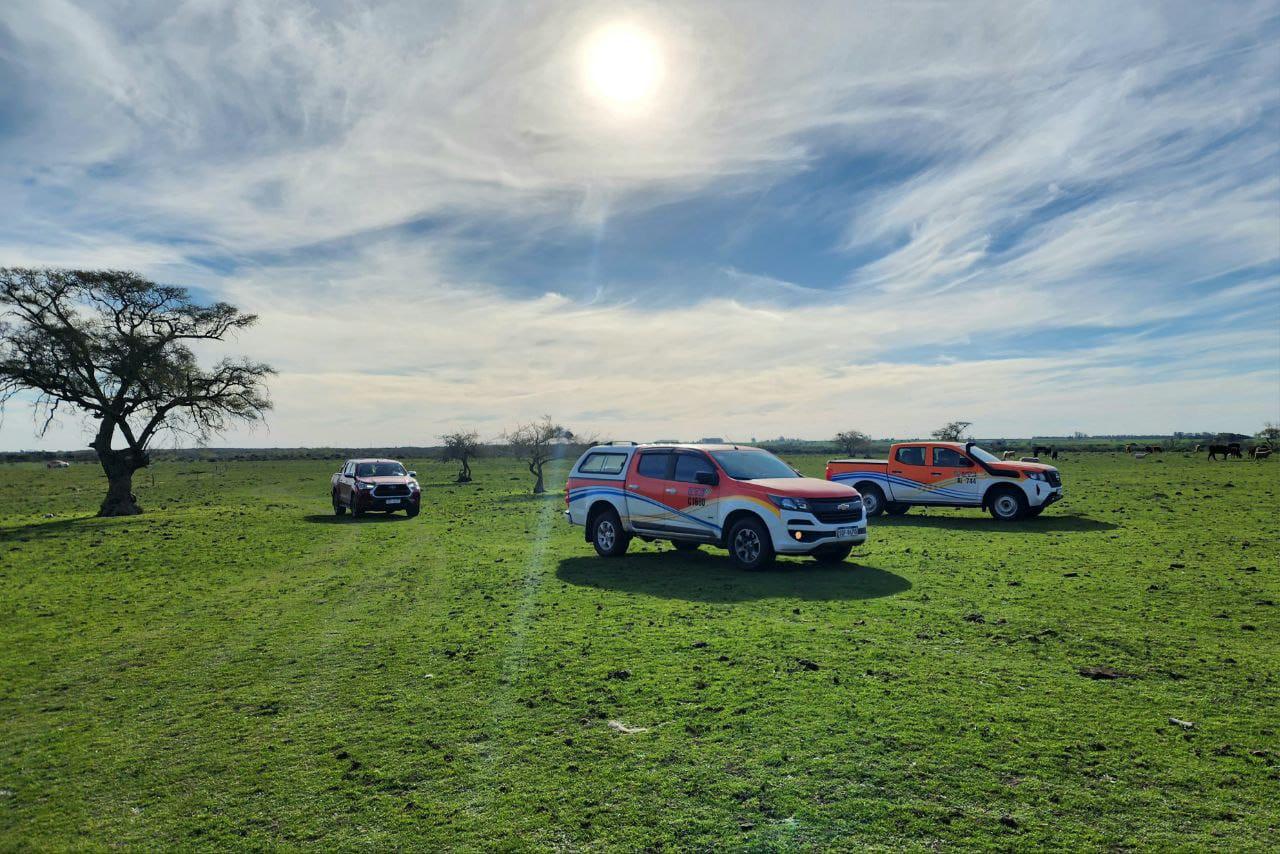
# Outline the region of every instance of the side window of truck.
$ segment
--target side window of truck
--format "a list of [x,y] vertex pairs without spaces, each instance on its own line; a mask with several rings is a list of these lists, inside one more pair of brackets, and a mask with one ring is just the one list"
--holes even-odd
[[622,453],[592,453],[580,464],[578,471],[582,474],[599,474],[616,475],[622,472],[628,456]]
[[971,464],[966,457],[954,449],[942,447],[935,447],[933,450],[933,466],[940,467],[962,468],[971,467]]
[[900,447],[895,454],[896,461],[904,465],[917,466],[921,466],[925,465],[924,447]]
[[715,472],[714,467],[706,457],[697,453],[682,453],[677,456],[674,476],[674,480],[682,482],[696,483],[696,476],[698,472]]
[[642,454],[636,472],[641,476],[665,480],[669,478],[669,463],[671,456],[670,452],[647,452]]

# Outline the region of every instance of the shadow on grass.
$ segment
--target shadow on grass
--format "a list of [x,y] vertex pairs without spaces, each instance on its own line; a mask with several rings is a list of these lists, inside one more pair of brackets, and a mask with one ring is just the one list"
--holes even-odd
[[916,511],[911,511],[901,517],[882,516],[871,521],[873,527],[926,527],[965,531],[980,531],[986,533],[1002,533],[1027,534],[1057,532],[1091,532],[1115,530],[1118,526],[1112,523],[1076,515],[1046,515],[1013,523],[1001,522],[985,515],[968,517],[954,516],[924,515]]
[[548,492],[543,494],[537,495],[530,493],[518,493],[505,495],[495,499],[500,503],[527,503],[531,502],[556,501],[563,503],[564,499],[564,493],[562,492]]
[[142,520],[140,516],[103,518],[91,515],[0,528],[0,542],[11,540],[23,540],[61,536],[75,529],[96,529],[113,524],[118,520]]
[[341,516],[331,514],[309,514],[302,517],[303,521],[315,524],[346,524],[383,523],[401,521],[410,521],[410,518],[401,511],[396,511],[390,514],[379,511],[368,511],[359,518],[354,518],[348,514]]
[[668,552],[639,554],[613,559],[586,556],[563,559],[557,567],[556,578],[574,585],[645,594],[663,598],[708,602],[734,602],[772,598],[794,598],[823,601],[871,599],[898,594],[912,588],[909,581],[891,572],[851,562],[830,566],[809,562],[782,561],[767,571],[745,572],[734,567],[726,555],[699,551],[691,554]]

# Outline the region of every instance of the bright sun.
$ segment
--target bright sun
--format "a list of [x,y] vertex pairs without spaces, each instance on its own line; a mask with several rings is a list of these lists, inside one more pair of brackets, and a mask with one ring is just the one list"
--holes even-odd
[[601,27],[587,39],[584,55],[585,82],[589,91],[617,111],[630,112],[642,109],[652,100],[663,77],[663,62],[658,43],[649,33],[632,25],[619,23]]

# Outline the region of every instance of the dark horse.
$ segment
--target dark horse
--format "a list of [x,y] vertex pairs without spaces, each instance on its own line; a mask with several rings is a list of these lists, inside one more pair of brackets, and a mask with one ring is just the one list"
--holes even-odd
[[1220,454],[1224,459],[1234,456],[1239,459],[1243,458],[1240,443],[1231,443],[1229,444],[1210,444],[1208,447],[1208,459],[1216,460]]

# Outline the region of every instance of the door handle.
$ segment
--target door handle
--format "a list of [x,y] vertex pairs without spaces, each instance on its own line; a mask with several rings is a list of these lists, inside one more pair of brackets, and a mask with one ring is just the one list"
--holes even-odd
[[933,476],[940,476],[943,474],[940,472],[934,471],[930,473]]
[[627,489],[632,490],[636,490],[639,488],[637,484],[627,484]]
[[900,474],[902,473],[902,470],[891,470],[890,469],[891,473]]
[[674,494],[677,492],[676,488],[668,487],[663,490],[667,494]]

